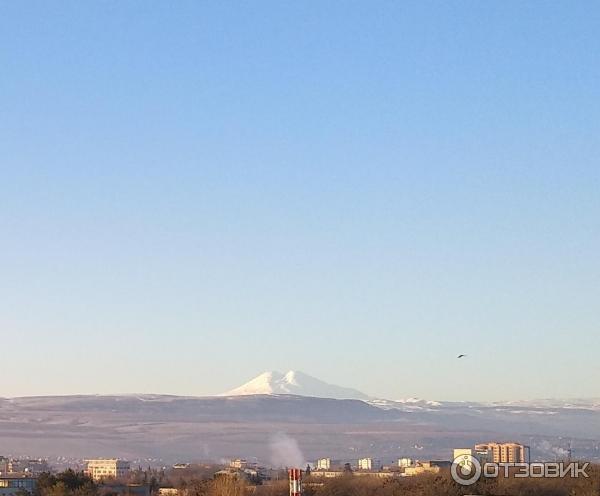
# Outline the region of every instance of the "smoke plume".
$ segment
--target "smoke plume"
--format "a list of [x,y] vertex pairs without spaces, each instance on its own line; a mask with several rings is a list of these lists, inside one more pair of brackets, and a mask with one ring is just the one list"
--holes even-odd
[[538,449],[546,454],[551,454],[554,458],[561,459],[567,458],[569,454],[569,451],[559,446],[552,445],[548,440],[542,440],[537,446]]
[[295,467],[300,468],[304,466],[306,461],[300,449],[296,440],[283,433],[279,433],[272,436],[269,442],[271,454],[271,465],[276,468],[287,467]]

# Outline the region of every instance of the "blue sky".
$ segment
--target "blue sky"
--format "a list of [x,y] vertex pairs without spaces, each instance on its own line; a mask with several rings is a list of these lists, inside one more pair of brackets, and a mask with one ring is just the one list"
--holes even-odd
[[5,375],[0,396],[43,394],[152,392],[207,395],[229,389],[266,369],[298,369],[326,380],[388,398],[415,396],[437,399],[505,399],[599,395],[600,303],[600,6],[594,2],[4,2],[0,7],[0,327]]

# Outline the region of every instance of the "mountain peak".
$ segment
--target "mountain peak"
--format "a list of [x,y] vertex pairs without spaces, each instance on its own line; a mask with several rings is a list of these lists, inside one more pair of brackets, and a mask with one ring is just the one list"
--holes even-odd
[[299,371],[290,370],[284,374],[277,371],[267,371],[262,373],[243,385],[222,394],[224,396],[259,395],[259,394],[274,395],[286,394],[326,398],[343,399],[353,399],[368,400],[369,396],[355,389],[342,387],[330,384]]

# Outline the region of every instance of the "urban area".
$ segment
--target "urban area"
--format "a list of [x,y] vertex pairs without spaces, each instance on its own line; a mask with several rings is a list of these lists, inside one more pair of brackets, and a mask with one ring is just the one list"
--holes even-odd
[[[420,460],[404,457],[393,460],[382,460],[368,456],[352,460],[342,460],[325,457],[309,462],[304,467],[271,467],[266,464],[241,458],[219,461],[182,462],[162,467],[157,460],[144,466],[141,461],[130,461],[120,458],[72,459],[16,458],[0,455],[0,496],[242,496],[247,494],[261,496],[311,496],[315,494],[333,496],[417,494],[475,494],[472,489],[452,482],[448,475],[453,462],[466,459],[467,463],[524,464],[530,463],[529,446],[515,442],[486,442],[463,448],[455,448],[446,460]],[[532,479],[517,481],[505,477],[503,481],[481,481],[477,494],[501,495],[505,491],[515,491],[513,484],[519,484],[518,493],[581,496],[600,494],[600,482],[597,466],[581,480],[541,481]],[[548,492],[549,483],[553,489]]]

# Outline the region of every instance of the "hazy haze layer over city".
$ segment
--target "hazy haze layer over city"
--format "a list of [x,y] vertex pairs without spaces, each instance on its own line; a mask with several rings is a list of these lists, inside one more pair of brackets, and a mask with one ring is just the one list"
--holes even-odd
[[326,382],[354,388],[373,398],[483,401],[599,397],[600,295],[600,4],[592,2],[531,3],[419,2],[200,2],[150,3],[4,2],[0,15],[1,94],[0,127],[0,329],[3,346],[2,366],[11,379],[2,383],[0,398],[40,395],[155,393],[202,396],[227,392],[266,370],[302,370]]

